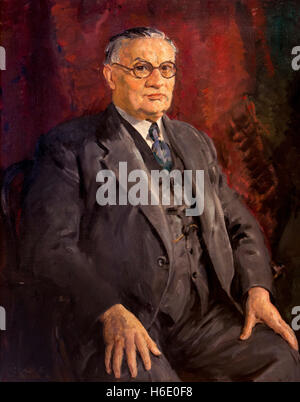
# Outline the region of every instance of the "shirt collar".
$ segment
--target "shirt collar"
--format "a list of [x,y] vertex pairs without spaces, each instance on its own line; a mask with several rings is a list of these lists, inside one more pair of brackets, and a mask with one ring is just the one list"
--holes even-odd
[[[149,129],[152,123],[152,122],[145,120],[139,120],[134,117],[130,115],[122,109],[118,107],[115,105],[116,108],[120,115],[132,125],[142,136],[146,141],[152,143],[152,141],[149,137]],[[160,132],[162,139],[163,137],[164,130],[163,128],[162,117],[160,117],[156,122],[158,125]]]

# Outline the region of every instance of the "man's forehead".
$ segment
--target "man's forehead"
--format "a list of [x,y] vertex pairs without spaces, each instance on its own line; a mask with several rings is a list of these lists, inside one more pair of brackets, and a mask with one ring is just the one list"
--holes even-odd
[[165,40],[161,38],[139,38],[137,39],[127,39],[123,40],[119,53],[119,58],[121,62],[126,62],[131,63],[138,59],[143,59],[148,61],[154,64],[159,64],[165,61],[175,61],[175,52],[173,47]]

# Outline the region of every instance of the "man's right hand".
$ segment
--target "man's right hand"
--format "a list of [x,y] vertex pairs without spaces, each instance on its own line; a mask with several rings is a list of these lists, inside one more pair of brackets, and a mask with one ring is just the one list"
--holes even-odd
[[151,360],[149,350],[156,356],[162,355],[154,341],[153,341],[144,327],[134,314],[129,311],[121,304],[118,304],[113,306],[100,316],[100,320],[103,325],[103,336],[106,347],[105,352],[105,365],[107,373],[111,375],[112,368],[116,378],[120,378],[121,374],[121,367],[125,348],[128,366],[132,377],[136,377],[137,375],[136,348],[138,350],[144,364],[146,370],[151,370]]

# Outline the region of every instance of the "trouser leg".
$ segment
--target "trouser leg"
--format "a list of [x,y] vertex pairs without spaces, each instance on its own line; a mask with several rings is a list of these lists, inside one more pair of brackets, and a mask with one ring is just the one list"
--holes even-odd
[[168,328],[163,320],[159,320],[149,329],[149,334],[156,343],[163,354],[158,358],[151,354],[152,367],[150,371],[145,370],[141,359],[137,351],[138,374],[135,379],[131,378],[126,359],[126,355],[124,355],[120,379],[115,379],[114,374],[108,375],[105,370],[104,359],[105,347],[103,341],[101,330],[97,330],[96,335],[92,337],[89,343],[70,349],[74,332],[73,330],[70,337],[65,339],[71,358],[71,365],[76,380],[129,382],[140,381],[180,381],[179,377],[186,378],[190,373],[189,379],[197,381],[300,381],[300,360],[298,352],[292,350],[288,344],[278,335],[274,331],[262,324],[258,324],[253,330],[251,337],[245,341],[238,340],[245,318],[233,307],[226,304],[218,304],[212,302],[208,311],[202,318],[197,310],[187,315],[182,321]]
[[193,373],[194,379],[198,381],[300,381],[300,360],[298,352],[292,350],[288,344],[278,335],[274,331],[262,324],[258,324],[254,329],[250,339],[243,341],[239,339],[244,319],[239,313],[229,306],[225,305],[215,304],[203,318],[199,318],[195,313],[186,322],[174,327],[169,333],[166,339],[167,351],[166,355],[172,365],[178,372],[183,371]]
[[160,339],[160,330],[158,325],[155,323],[149,331],[149,336],[157,343],[159,350],[163,353],[158,357],[150,353],[151,357],[151,370],[147,371],[144,366],[141,358],[137,350],[137,368],[138,372],[137,377],[132,378],[127,364],[126,353],[124,353],[121,369],[121,377],[117,380],[113,374],[106,374],[104,359],[105,357],[105,346],[103,340],[100,325],[95,332],[90,341],[84,344],[72,346],[73,339],[66,337],[64,339],[64,345],[66,345],[68,364],[72,369],[75,381],[89,381],[112,382],[179,382],[180,380],[176,373],[172,368],[162,350]]

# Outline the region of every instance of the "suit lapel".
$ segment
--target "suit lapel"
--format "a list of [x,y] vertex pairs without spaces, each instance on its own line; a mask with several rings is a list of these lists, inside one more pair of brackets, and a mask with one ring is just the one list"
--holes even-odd
[[[211,239],[215,210],[214,203],[210,202],[212,195],[211,187],[208,172],[208,166],[206,162],[206,158],[203,151],[200,147],[195,148],[186,143],[186,134],[177,132],[172,126],[172,121],[166,116],[164,116],[163,121],[171,146],[183,160],[185,169],[194,171],[197,170],[204,170],[204,213],[199,217],[201,222],[202,228],[207,240]],[[196,195],[197,187],[195,174],[192,174],[192,185],[193,191]]]
[[[139,205],[137,206],[146,217],[150,223],[157,232],[163,243],[168,254],[170,266],[173,267],[173,252],[172,239],[168,223],[163,209],[161,205],[150,205],[151,197],[151,190],[150,186],[151,182],[149,172],[138,149],[137,148],[131,136],[123,125],[118,113],[112,103],[106,111],[107,115],[104,120],[104,124],[98,129],[98,144],[106,149],[106,154],[102,159],[107,168],[113,171],[120,186],[123,180],[120,180],[119,163],[123,161],[127,163],[127,174],[136,169],[139,169],[147,173],[148,179],[148,195],[149,205]],[[127,188],[123,189],[128,193],[130,189],[136,183],[128,183],[126,176]]]
[[[177,128],[175,129],[171,120],[165,115],[163,121],[171,145],[182,159],[187,170],[204,170],[204,210],[202,214],[199,218],[201,223],[202,235],[215,270],[222,286],[230,297],[230,287],[234,274],[233,255],[225,223],[223,211],[220,200],[211,182],[209,174],[209,166],[207,162],[207,157],[204,152],[204,147],[199,146],[200,137],[197,140],[197,144],[193,145],[192,138],[188,138],[181,128],[179,133]],[[193,174],[192,186],[195,194],[200,191],[197,186],[195,174]]]

